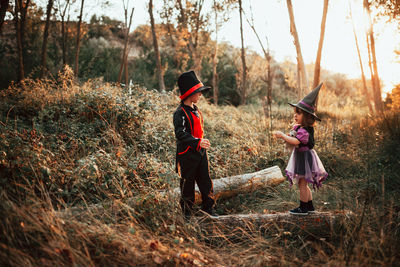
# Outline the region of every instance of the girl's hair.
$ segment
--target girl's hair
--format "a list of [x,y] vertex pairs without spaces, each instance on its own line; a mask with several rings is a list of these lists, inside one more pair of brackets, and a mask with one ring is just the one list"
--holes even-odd
[[316,121],[315,117],[309,113],[304,111],[297,107],[295,107],[295,112],[298,114],[302,113],[303,115],[301,125],[304,126],[314,126]]

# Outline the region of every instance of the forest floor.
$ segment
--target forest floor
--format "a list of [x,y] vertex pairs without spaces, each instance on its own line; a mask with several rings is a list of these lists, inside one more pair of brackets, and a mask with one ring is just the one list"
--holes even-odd
[[[25,80],[23,84],[0,91],[1,104],[0,111],[0,264],[4,266],[193,266],[247,266],[328,265],[332,266],[353,265],[365,266],[376,265],[394,266],[400,259],[400,182],[398,170],[400,166],[400,114],[386,114],[379,119],[370,116],[357,107],[321,108],[319,112],[322,120],[315,128],[316,150],[330,176],[321,189],[313,192],[315,206],[320,211],[338,212],[348,210],[354,213],[353,219],[343,221],[339,228],[331,229],[328,236],[312,235],[295,227],[289,230],[276,226],[266,231],[243,229],[240,235],[224,232],[222,228],[204,229],[202,220],[184,221],[176,198],[159,193],[179,186],[179,178],[175,172],[175,140],[171,116],[179,103],[173,92],[163,94],[137,87],[126,90],[114,85],[94,80],[79,84],[74,83],[71,74],[63,73],[58,80],[41,81]],[[292,114],[289,106],[273,106],[271,119],[264,115],[262,107],[256,104],[237,107],[229,106],[216,106],[203,99],[199,105],[205,119],[205,136],[211,141],[212,147],[208,152],[211,177],[218,178],[252,172],[276,165],[283,170],[290,155],[283,144],[271,137],[272,130],[289,131]],[[258,213],[263,214],[287,211],[298,204],[298,190],[286,183],[258,190],[216,202],[216,212],[221,215]],[[78,208],[77,212],[67,213],[72,208]]]

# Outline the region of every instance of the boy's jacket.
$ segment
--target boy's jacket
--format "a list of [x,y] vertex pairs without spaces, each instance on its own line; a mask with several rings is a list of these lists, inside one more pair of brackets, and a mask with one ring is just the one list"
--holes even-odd
[[[187,163],[191,163],[195,165],[197,161],[200,161],[201,157],[206,153],[205,149],[200,147],[200,143],[202,136],[195,136],[195,131],[198,135],[198,130],[194,128],[199,124],[195,124],[195,120],[200,121],[200,126],[202,131],[203,123],[203,119],[201,113],[195,105],[193,109],[192,107],[182,104],[181,103],[174,113],[173,117],[173,121],[177,143],[176,160],[178,166],[178,162]],[[194,118],[196,112],[199,116],[198,118]]]

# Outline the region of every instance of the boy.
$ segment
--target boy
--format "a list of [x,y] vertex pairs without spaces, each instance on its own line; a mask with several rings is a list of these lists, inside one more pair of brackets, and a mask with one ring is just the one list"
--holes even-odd
[[176,170],[181,177],[180,183],[181,195],[180,204],[185,218],[189,218],[192,214],[195,197],[195,181],[200,191],[202,199],[202,211],[212,217],[217,215],[213,211],[214,200],[212,180],[209,175],[209,171],[208,160],[206,151],[210,146],[209,140],[203,138],[203,118],[200,111],[195,104],[198,102],[203,92],[211,88],[203,85],[198,79],[194,71],[188,71],[180,75],[178,79],[178,85],[180,92],[181,103],[174,113],[173,120],[177,142],[176,163]]

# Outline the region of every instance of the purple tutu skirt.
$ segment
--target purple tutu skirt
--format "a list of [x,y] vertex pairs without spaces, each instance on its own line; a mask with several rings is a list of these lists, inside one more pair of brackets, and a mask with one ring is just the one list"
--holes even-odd
[[313,184],[313,189],[318,188],[322,186],[322,181],[326,180],[328,173],[326,172],[324,167],[316,152],[313,149],[304,151],[299,151],[299,149],[294,149],[291,155],[287,166],[285,170],[286,175],[292,186],[294,183],[298,183],[299,179],[303,178],[309,183]]

